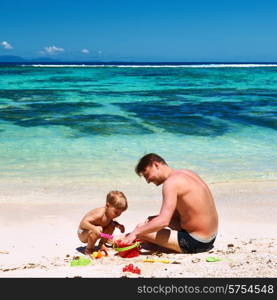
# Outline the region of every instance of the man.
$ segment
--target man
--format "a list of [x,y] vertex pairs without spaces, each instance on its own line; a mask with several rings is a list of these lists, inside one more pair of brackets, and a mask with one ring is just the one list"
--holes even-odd
[[156,244],[160,246],[174,250],[180,253],[191,253],[204,252],[210,250],[213,246],[216,237],[218,226],[218,217],[214,201],[211,193],[208,187],[200,177],[191,171],[187,170],[177,170],[169,167],[163,158],[156,154],[150,153],[141,158],[135,169],[137,174],[144,177],[147,183],[153,183],[158,186],[163,183],[162,193],[163,199],[159,215],[150,217],[143,223],[137,225],[133,231],[125,236],[123,241],[127,243],[133,242],[136,238]]

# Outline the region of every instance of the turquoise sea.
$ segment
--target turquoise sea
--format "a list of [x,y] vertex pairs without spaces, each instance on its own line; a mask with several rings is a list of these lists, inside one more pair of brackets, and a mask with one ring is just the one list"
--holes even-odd
[[14,65],[0,65],[0,159],[2,179],[24,179],[84,181],[109,183],[115,180],[131,182],[136,178],[134,167],[141,156],[150,152],[159,153],[172,167],[193,169],[208,182],[217,182],[243,180],[271,180],[277,178],[277,116],[277,65],[224,64],[168,64],[88,65],[84,64],[66,65]]

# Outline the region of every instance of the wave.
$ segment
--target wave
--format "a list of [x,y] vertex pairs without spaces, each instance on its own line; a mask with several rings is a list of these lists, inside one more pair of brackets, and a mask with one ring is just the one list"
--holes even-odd
[[202,64],[180,65],[146,65],[148,64],[142,65],[135,65],[113,64],[97,64],[93,65],[83,64],[35,64],[31,65],[19,65],[23,67],[29,66],[36,67],[53,67],[53,68],[57,67],[82,68],[82,67],[89,68],[247,68],[268,67],[277,67],[277,64]]

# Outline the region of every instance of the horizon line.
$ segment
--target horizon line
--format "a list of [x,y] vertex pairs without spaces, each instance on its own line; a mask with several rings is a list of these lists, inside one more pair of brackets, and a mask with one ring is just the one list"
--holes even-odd
[[103,64],[112,63],[121,63],[134,64],[132,63],[141,64],[162,64],[167,63],[172,64],[176,63],[177,64],[201,64],[205,63],[212,64],[237,64],[235,63],[244,64],[260,64],[260,63],[264,64],[268,64],[277,63],[277,59],[276,61],[270,61],[252,60],[248,61],[244,60],[236,60],[232,61],[228,60],[217,61],[211,60],[193,61],[195,60],[187,61],[181,61],[183,60],[173,61],[168,60],[160,61],[147,61],[125,60],[104,60],[106,61],[98,60],[89,60],[91,61],[83,60],[35,60],[35,59],[31,61],[26,60],[26,61],[21,60],[15,61],[1,61],[0,59],[0,63],[6,63],[11,64],[18,63],[22,64],[45,63],[54,63],[52,64],[58,63],[56,64],[65,63],[99,63]]

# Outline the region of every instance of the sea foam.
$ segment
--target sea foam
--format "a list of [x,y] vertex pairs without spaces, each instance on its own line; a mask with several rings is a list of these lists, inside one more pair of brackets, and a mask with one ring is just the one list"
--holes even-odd
[[[60,67],[64,68],[67,67],[74,68],[72,67],[79,68],[85,67],[88,68],[247,68],[268,67],[277,67],[277,64],[202,64],[180,65],[146,65],[148,64],[143,65],[139,65],[109,64],[94,65],[82,64],[33,64],[32,67]],[[26,67],[28,65],[21,65],[22,67]]]

